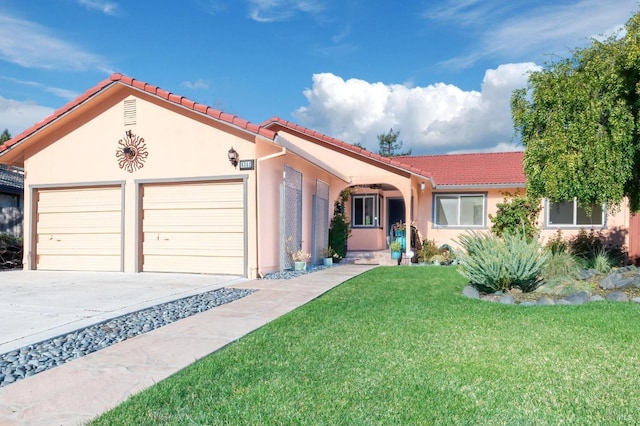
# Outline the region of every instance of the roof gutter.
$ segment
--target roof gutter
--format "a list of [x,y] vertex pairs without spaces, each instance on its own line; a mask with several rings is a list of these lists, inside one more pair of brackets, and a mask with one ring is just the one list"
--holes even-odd
[[474,184],[470,185],[466,184],[445,184],[437,186],[433,186],[434,189],[447,190],[463,190],[467,189],[471,190],[486,189],[504,189],[511,188],[526,189],[526,183],[507,183],[505,184]]

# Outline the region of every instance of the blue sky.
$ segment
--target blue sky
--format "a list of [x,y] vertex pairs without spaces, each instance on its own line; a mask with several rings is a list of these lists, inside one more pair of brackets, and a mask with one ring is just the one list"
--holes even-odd
[[476,0],[408,1],[403,2],[351,0],[183,0],[179,1],[69,0],[0,0],[0,131],[7,128],[14,136],[116,71],[258,123],[275,115],[377,152],[377,135],[393,128],[414,154],[521,149],[513,135],[509,106],[511,91],[526,84],[526,73],[555,58],[569,56],[569,49],[585,45],[590,38],[618,30],[638,9],[637,0],[528,1]]

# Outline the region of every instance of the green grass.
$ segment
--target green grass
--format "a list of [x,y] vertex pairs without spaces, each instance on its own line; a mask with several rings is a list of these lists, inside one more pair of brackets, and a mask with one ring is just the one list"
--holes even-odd
[[452,267],[380,267],[351,280],[318,299],[281,318],[134,397],[94,421],[93,425],[170,424],[182,425],[219,424],[331,424],[346,425],[399,424],[489,424],[493,425],[630,424],[640,419],[640,364],[639,360],[640,304],[605,302],[576,306],[515,307],[462,298],[461,294],[465,281]]

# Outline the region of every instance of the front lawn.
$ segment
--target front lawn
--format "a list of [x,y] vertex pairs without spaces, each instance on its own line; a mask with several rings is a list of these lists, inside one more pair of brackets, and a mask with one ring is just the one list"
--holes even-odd
[[93,425],[170,424],[363,424],[527,424],[630,424],[640,419],[640,304],[600,302],[577,306],[509,306],[463,298],[460,293],[466,282],[453,267],[380,267],[353,279],[316,300],[279,319],[136,396],[94,421]]

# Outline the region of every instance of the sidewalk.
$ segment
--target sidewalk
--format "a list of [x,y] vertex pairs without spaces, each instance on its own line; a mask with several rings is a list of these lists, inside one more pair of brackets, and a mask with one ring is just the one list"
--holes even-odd
[[375,267],[374,265],[342,265],[308,274],[289,280],[253,280],[231,285],[236,288],[251,288],[260,290],[239,300],[187,318],[125,341],[4,387],[0,389],[0,425],[74,425],[83,424],[122,402],[132,395],[164,379],[197,360],[223,347],[288,312],[316,298],[334,287],[355,276]]

